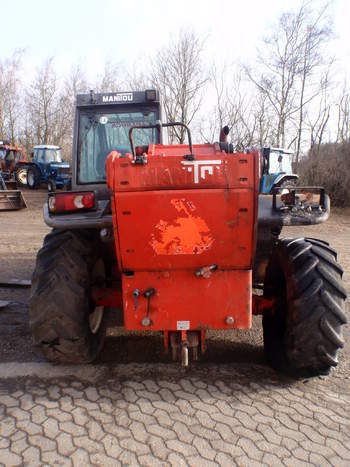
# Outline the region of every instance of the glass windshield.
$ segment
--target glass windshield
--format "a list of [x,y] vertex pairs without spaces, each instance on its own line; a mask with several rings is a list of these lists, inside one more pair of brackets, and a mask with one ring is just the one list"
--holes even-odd
[[[131,152],[129,137],[129,130],[131,126],[148,124],[157,121],[157,115],[155,111],[149,111],[147,112],[99,113],[84,113],[80,115],[80,124],[78,150],[79,164],[78,168],[79,182],[84,183],[104,182],[106,180],[105,165],[105,160],[108,154],[114,149],[124,155],[128,152]],[[145,145],[158,142],[158,131],[155,129],[142,129],[134,131],[133,135],[135,146],[141,145]]]
[[270,155],[269,164],[269,173],[271,174],[282,173],[280,172],[289,173],[293,173],[291,164],[292,160],[292,155],[290,154],[283,154],[279,152],[275,152],[271,151]]
[[45,149],[45,162],[47,163],[58,162],[62,162],[62,156],[61,149]]

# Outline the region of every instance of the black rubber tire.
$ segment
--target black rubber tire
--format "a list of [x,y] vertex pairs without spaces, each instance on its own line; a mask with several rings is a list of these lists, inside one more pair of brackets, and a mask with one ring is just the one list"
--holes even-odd
[[26,186],[27,184],[27,168],[22,166],[23,167],[19,167],[17,171],[16,170],[15,178],[18,185],[22,186]]
[[345,310],[345,301],[347,294],[341,282],[343,271],[337,262],[337,254],[327,243],[320,240],[309,238],[279,240],[274,249],[267,269],[264,287],[264,294],[266,298],[275,298],[275,308],[263,315],[264,346],[265,358],[270,365],[277,370],[294,376],[305,377],[328,374],[331,368],[336,366],[338,362],[337,357],[338,350],[343,347],[342,327],[347,321]]
[[95,359],[102,348],[106,332],[104,318],[96,334],[92,333],[89,324],[89,313],[95,308],[90,296],[92,279],[91,275],[93,266],[99,256],[99,245],[96,235],[85,231],[54,231],[45,237],[43,246],[38,253],[32,280],[31,293],[29,303],[29,322],[35,345],[48,360],[58,363],[88,363]]
[[[33,167],[29,167],[27,171],[27,186],[31,189],[39,189],[40,187],[40,173],[37,167],[31,166]],[[31,178],[31,174],[33,178],[33,183],[30,183]]]
[[56,190],[56,183],[54,179],[49,179],[48,182],[48,191],[51,192],[55,192]]

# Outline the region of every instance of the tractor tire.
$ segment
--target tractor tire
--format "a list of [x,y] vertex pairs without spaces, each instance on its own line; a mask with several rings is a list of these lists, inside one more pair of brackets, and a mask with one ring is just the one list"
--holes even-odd
[[[102,261],[99,255],[99,244],[97,238],[85,231],[53,231],[45,237],[43,246],[38,253],[32,280],[32,285],[29,303],[29,323],[35,346],[39,349],[47,360],[57,363],[89,363],[95,359],[103,346],[106,330],[104,322],[103,307],[95,307],[91,297],[91,287],[97,280],[93,276],[94,266],[98,261]],[[98,314],[91,325],[91,318],[96,314],[96,310],[102,312]]]
[[27,184],[27,168],[23,167],[19,167],[17,171],[16,170],[15,178],[18,185],[22,186],[26,186]]
[[264,297],[276,299],[274,308],[263,315],[264,350],[266,361],[275,369],[293,376],[306,377],[328,374],[331,368],[338,364],[337,356],[338,350],[343,347],[342,325],[347,322],[345,307],[346,292],[342,284],[343,271],[337,262],[337,254],[325,241],[309,238],[279,240],[274,249],[266,273],[264,288]]
[[51,192],[55,192],[56,190],[56,183],[54,179],[49,179],[48,182],[48,191]]
[[39,170],[36,167],[32,166],[34,167],[29,167],[27,171],[27,186],[31,189],[39,189],[40,187],[40,178],[41,178]]

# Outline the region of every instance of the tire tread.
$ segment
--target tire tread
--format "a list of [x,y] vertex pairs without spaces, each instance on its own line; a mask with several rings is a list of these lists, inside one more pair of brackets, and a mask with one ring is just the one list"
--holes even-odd
[[104,336],[104,326],[96,335],[92,334],[88,325],[90,276],[90,270],[96,258],[97,250],[96,240],[83,231],[53,231],[45,237],[43,246],[37,256],[37,260],[32,280],[32,286],[29,305],[30,328],[33,336],[34,344],[48,360],[58,363],[88,363],[95,359],[102,345]]
[[332,367],[337,365],[337,351],[344,346],[342,331],[341,327],[347,322],[344,305],[347,294],[342,282],[343,268],[336,262],[337,254],[327,243],[316,239],[282,239],[278,241],[268,267],[265,285],[267,291],[273,290],[273,281],[282,274],[284,281],[279,284],[285,290],[284,301],[276,301],[275,313],[271,316],[263,318],[265,355],[269,363],[276,369],[299,376],[313,376],[319,374],[327,374]]

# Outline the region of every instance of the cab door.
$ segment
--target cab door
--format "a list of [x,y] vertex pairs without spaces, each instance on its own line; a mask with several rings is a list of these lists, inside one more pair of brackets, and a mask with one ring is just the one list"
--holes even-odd
[[42,178],[47,176],[47,166],[45,157],[46,151],[45,149],[35,149],[34,155],[34,159],[36,162],[40,170]]

